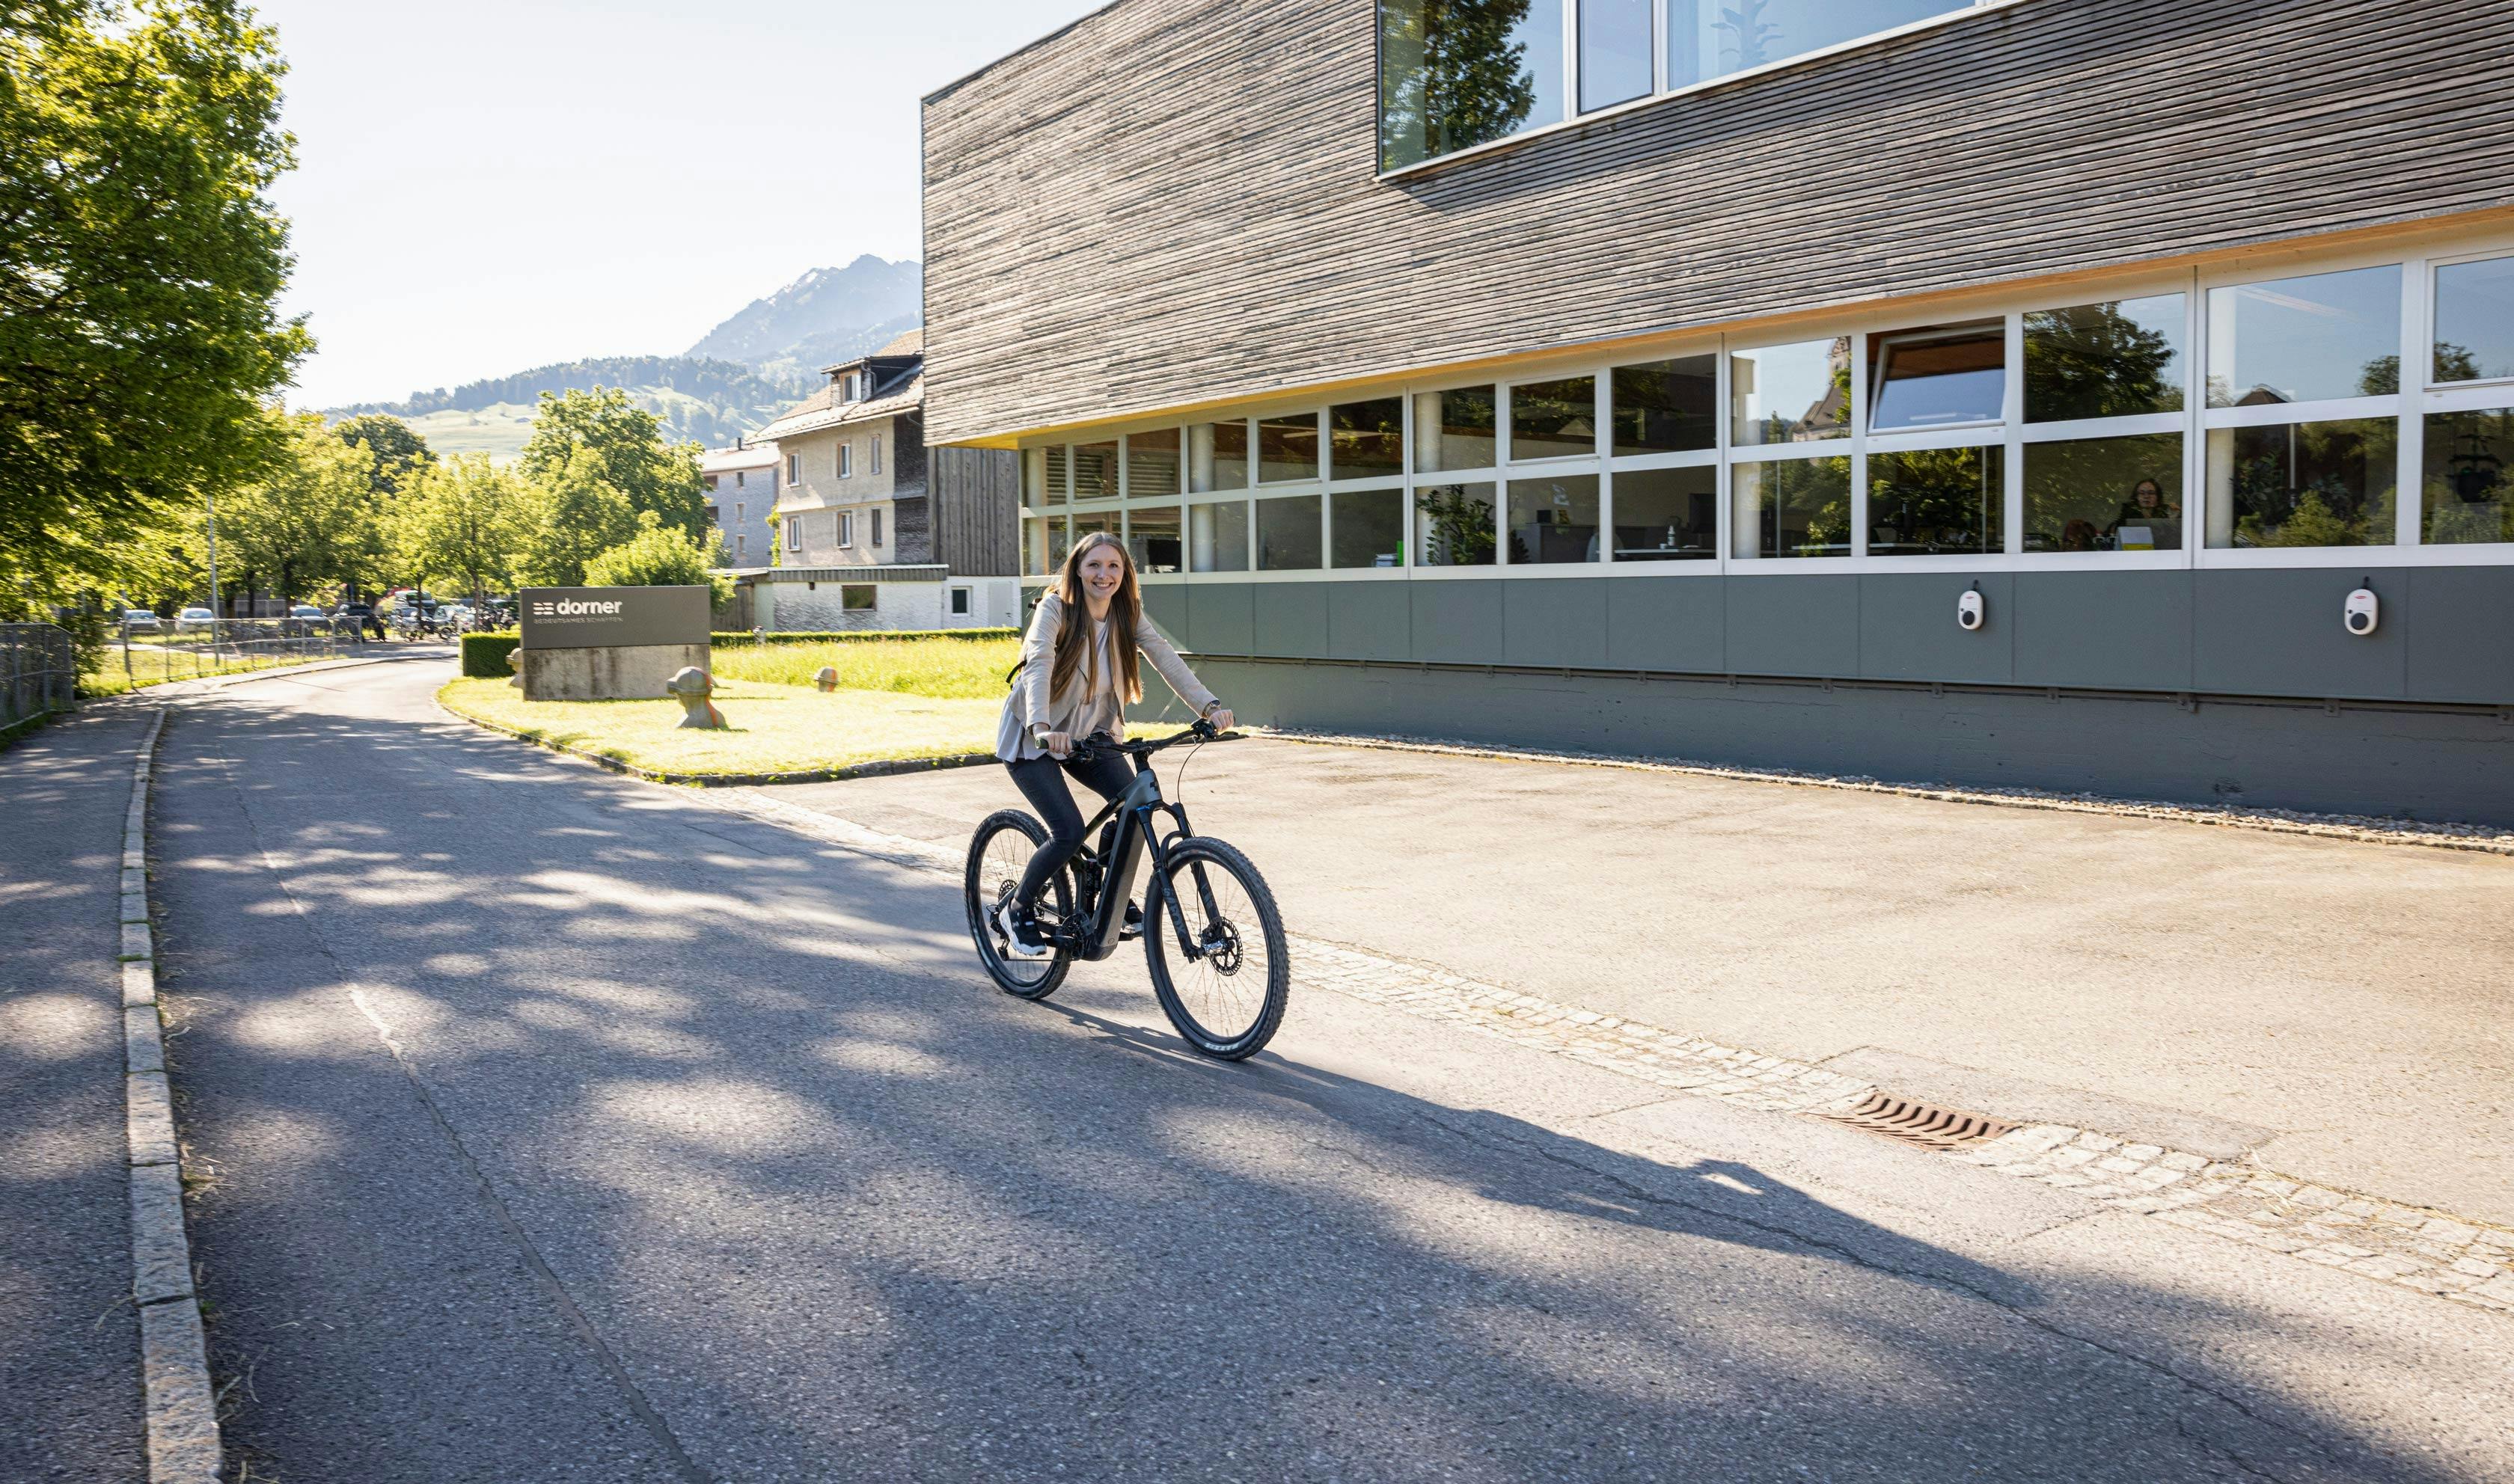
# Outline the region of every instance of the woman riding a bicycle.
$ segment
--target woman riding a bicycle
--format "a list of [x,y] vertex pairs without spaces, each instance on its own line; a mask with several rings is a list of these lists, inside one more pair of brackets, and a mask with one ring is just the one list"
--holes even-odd
[[1096,735],[1123,737],[1125,704],[1142,699],[1138,656],[1146,657],[1177,695],[1219,731],[1229,731],[1236,718],[1194,674],[1170,644],[1145,620],[1135,572],[1125,546],[1111,533],[1095,533],[1075,545],[1037,606],[1022,645],[1021,660],[1000,719],[996,753],[1051,835],[1033,855],[1014,900],[1003,903],[998,920],[1010,956],[1038,959],[1052,951],[1037,928],[1034,908],[1045,885],[1084,842],[1085,822],[1060,773],[1071,775],[1108,801],[1122,795],[1135,777],[1123,757],[1104,751],[1076,759],[1075,744]]

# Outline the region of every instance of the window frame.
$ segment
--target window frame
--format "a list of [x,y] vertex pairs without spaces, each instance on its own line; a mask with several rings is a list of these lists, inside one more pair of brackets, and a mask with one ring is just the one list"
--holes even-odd
[[1563,117],[1557,121],[1400,166],[1386,165],[1381,129],[1387,100],[1382,90],[1386,72],[1379,0],[1374,0],[1371,17],[1373,103],[1372,153],[1376,180],[1394,180],[1490,154],[1676,100],[1745,85],[1786,69],[1814,65],[1846,54],[1876,48],[1910,35],[2002,11],[2023,0],[1972,0],[1969,5],[1813,50],[1679,87],[1670,87],[1666,57],[1672,0],[1654,0],[1652,7],[1651,91],[1638,98],[1583,112],[1579,93],[1579,0],[1564,0],[1561,42]]
[[843,510],[835,512],[834,526],[835,545],[841,549],[852,549],[854,545],[853,533],[852,511]]
[[[1609,354],[1592,350],[1526,356],[1506,367],[1439,368],[1381,382],[1132,421],[1099,438],[1155,428],[1181,430],[1181,485],[1191,485],[1194,427],[1206,422],[1236,423],[1248,431],[1251,484],[1140,501],[1180,507],[1188,572],[1145,576],[1147,583],[1591,579],[1684,581],[1703,577],[1874,573],[2114,572],[2217,569],[2514,564],[2514,541],[2422,545],[2425,417],[2442,412],[2514,410],[2514,378],[2436,384],[2405,370],[2405,389],[2385,396],[2254,408],[2207,408],[2210,289],[2370,266],[2399,264],[2404,296],[2402,364],[2424,369],[2433,345],[2433,270],[2450,262],[2514,257],[2514,231],[2458,231],[2409,237],[2385,250],[2290,252],[2238,264],[2135,268],[2056,287],[1982,292],[1923,304],[1865,306],[1787,324],[1639,341]],[[2397,529],[2391,546],[2237,549],[2208,546],[2207,437],[2213,427],[2388,417],[2397,430]],[[2024,319],[2035,311],[2180,294],[2184,407],[2181,411],[2027,423]],[[1596,563],[1511,564],[1502,537],[1512,478],[1597,474],[1602,530],[1614,529],[1616,474],[1686,466],[1717,469],[1717,558],[1615,561],[1609,539]],[[2154,435],[2178,436],[2185,525],[2178,549],[2081,552],[2025,549],[2025,466],[2036,444]],[[1334,496],[1347,490],[1393,486],[1404,492],[1404,567],[1194,572],[1195,506],[1239,500],[1248,515],[1247,547],[1253,565],[1260,501],[1321,494],[1321,560],[1332,558]],[[1982,445],[2002,448],[2002,549],[1991,553],[1898,555],[1870,553],[1870,454]],[[2001,321],[2007,350],[2002,420],[1993,422],[1883,433],[1871,432],[1870,336],[1976,320]],[[1771,560],[1735,555],[1735,471],[1752,463],[1844,457],[1851,465],[1852,554],[1837,558]],[[1738,444],[1732,412],[1735,356],[1758,348],[1847,338],[1852,392],[1846,435],[1800,444]],[[1619,456],[1611,453],[1613,378],[1618,367],[1703,354],[1713,357],[1716,422],[1713,448]],[[1510,444],[1512,387],[1589,375],[1598,394],[1596,454],[1515,461]],[[1421,564],[1418,495],[1426,488],[1492,484],[1497,549],[1491,566],[1434,567]],[[1490,386],[1496,402],[1494,463],[1477,468],[1418,469],[1425,394]],[[1399,475],[1334,480],[1328,407],[1382,396],[1400,400],[1406,463]],[[1324,466],[1317,479],[1255,485],[1259,417],[1317,417]],[[1075,511],[1076,506],[1023,507],[1024,521]],[[1090,515],[1139,501],[1083,501]]]

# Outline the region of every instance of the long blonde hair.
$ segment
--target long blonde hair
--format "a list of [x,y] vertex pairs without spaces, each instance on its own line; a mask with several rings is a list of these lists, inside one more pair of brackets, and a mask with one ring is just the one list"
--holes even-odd
[[1104,544],[1116,552],[1121,563],[1121,580],[1112,599],[1108,618],[1112,678],[1116,694],[1127,702],[1141,702],[1142,692],[1136,636],[1141,607],[1136,575],[1129,552],[1115,534],[1097,531],[1075,544],[1062,564],[1053,589],[1063,606],[1050,675],[1050,696],[1062,695],[1087,664],[1092,639],[1079,567],[1088,554]]

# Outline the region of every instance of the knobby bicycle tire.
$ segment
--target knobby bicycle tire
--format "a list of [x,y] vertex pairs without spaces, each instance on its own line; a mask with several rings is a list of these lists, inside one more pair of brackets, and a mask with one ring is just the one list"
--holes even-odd
[[[1148,896],[1144,938],[1149,971],[1159,1002],[1174,1027],[1200,1054],[1223,1061],[1242,1061],[1263,1049],[1280,1024],[1288,1003],[1289,956],[1280,913],[1261,874],[1243,853],[1220,840],[1199,836],[1180,842],[1168,855],[1167,873]],[[1209,930],[1193,867],[1199,865],[1233,879],[1255,919],[1254,923],[1231,922],[1228,930],[1240,948],[1237,971],[1220,971],[1228,979],[1247,971],[1244,954],[1252,926],[1266,955],[1260,983],[1239,987],[1233,999],[1238,1004],[1256,1003],[1242,1025],[1208,1026],[1183,997],[1171,972],[1170,954],[1178,950],[1167,897],[1174,890],[1191,934],[1200,937]],[[1192,962],[1182,968],[1205,968]]]
[[[987,817],[973,834],[964,870],[964,905],[970,930],[983,967],[1000,990],[1026,1000],[1044,1000],[1059,987],[1072,968],[1072,953],[1060,947],[1049,960],[1008,959],[996,947],[991,916],[1011,883],[1001,880],[1002,866],[990,870],[988,852],[995,837],[1008,830],[1020,836],[1029,848],[1018,853],[1022,862],[1049,837],[1046,828],[1027,812],[1007,809]],[[1060,922],[1070,914],[1071,901],[1068,872],[1060,869],[1048,883],[1046,903]]]

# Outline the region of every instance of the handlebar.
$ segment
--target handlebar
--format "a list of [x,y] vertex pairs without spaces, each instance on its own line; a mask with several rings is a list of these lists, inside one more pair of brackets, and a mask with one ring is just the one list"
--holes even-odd
[[1103,751],[1142,757],[1183,742],[1217,741],[1224,736],[1208,720],[1198,719],[1185,731],[1166,738],[1145,741],[1122,741],[1098,733],[1075,742],[1069,755],[1070,760],[1088,762]]

